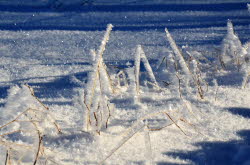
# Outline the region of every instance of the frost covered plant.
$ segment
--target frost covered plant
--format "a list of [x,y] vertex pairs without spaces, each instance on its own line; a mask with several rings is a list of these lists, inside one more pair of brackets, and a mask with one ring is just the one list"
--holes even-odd
[[206,82],[202,77],[202,73],[200,67],[199,61],[190,53],[187,51],[188,55],[189,53],[190,58],[190,62],[189,67],[192,73],[192,76],[195,84],[197,88],[198,95],[203,99],[204,97],[205,89],[202,89],[206,87],[207,88],[206,91],[208,90],[208,86]]
[[87,86],[85,92],[86,92],[84,98],[83,104],[85,108],[84,114],[84,131],[95,131],[99,134],[104,125],[107,129],[108,122],[111,116],[112,104],[109,103],[109,97],[113,92],[114,94],[113,84],[107,70],[107,68],[103,60],[103,54],[105,50],[106,45],[109,39],[110,34],[113,26],[110,23],[107,27],[106,32],[100,46],[98,52],[92,51],[93,65],[93,70],[89,73]]
[[176,77],[177,71],[176,73],[177,69],[176,61],[173,55],[173,53],[168,51],[169,52],[165,52],[167,55],[162,58],[162,59],[157,65],[156,71],[157,77],[162,80],[163,85],[166,87],[173,84],[177,84],[178,82],[176,81],[178,81]]
[[127,92],[131,94],[132,97],[133,95],[133,104],[136,105],[141,105],[139,97],[140,97],[140,72],[141,74],[140,68],[141,62],[142,62],[146,70],[146,72],[149,78],[149,81],[145,80],[147,81],[144,82],[146,86],[150,86],[154,89],[159,90],[160,88],[156,80],[155,76],[143,49],[141,45],[137,45],[136,49],[135,58],[135,62],[134,67],[128,68],[127,67],[126,72],[128,76],[128,80],[129,84]]
[[176,44],[172,37],[167,28],[165,28],[166,36],[174,53],[175,54],[175,58],[177,61],[181,70],[182,70],[183,74],[188,76],[189,78],[190,76],[190,71],[183,55]]
[[[184,135],[188,136],[179,125],[178,122],[179,121],[184,123],[192,127],[200,134],[191,123],[190,123],[186,120],[180,117],[181,118],[176,118],[172,117],[169,113],[169,110],[165,110],[167,111],[162,111],[154,113],[147,114],[147,115],[139,119],[129,128],[125,131],[121,140],[109,153],[109,154],[104,157],[99,164],[104,164],[105,160],[106,161],[126,143],[136,134],[138,133],[142,133],[144,134],[145,148],[145,156],[146,164],[153,164],[153,160],[151,143],[150,136],[150,132],[155,131],[160,131],[172,125],[175,125]],[[171,123],[166,125],[159,128],[154,128],[148,123],[148,119],[151,119],[158,116],[165,116]]]
[[55,130],[59,134],[61,131],[58,125],[50,113],[49,108],[44,105],[34,94],[33,90],[30,86],[26,85],[22,85],[21,87],[16,86],[12,87],[9,91],[9,95],[5,106],[0,112],[1,119],[0,122],[0,148],[6,151],[6,164],[19,164],[23,162],[31,162],[35,165],[39,160],[47,160],[47,156],[44,151],[45,151],[43,144],[43,137],[48,134],[51,135],[55,134]]
[[243,77],[242,88],[245,88],[247,85],[250,75],[250,42],[249,42],[245,44],[244,47],[244,48],[246,51],[247,52],[244,59],[245,59],[243,64],[242,67],[243,72],[244,76]]
[[135,72],[134,70],[135,75],[136,89],[137,93],[139,93],[140,87],[139,77],[140,75],[140,65],[141,61],[143,63],[146,70],[148,74],[149,78],[151,82],[146,82],[149,84],[158,89],[159,89],[159,86],[155,78],[155,76],[151,67],[145,54],[144,50],[143,50],[141,45],[138,45],[136,49],[135,62]]
[[228,19],[227,26],[227,34],[223,40],[222,43],[222,49],[221,56],[219,56],[219,60],[222,68],[224,69],[228,69],[233,66],[236,66],[239,71],[240,69],[240,67],[243,61],[243,58],[246,52],[242,46],[241,42],[236,34],[235,34],[232,22],[229,20]]
[[[198,67],[198,62],[192,57],[192,61],[191,66],[187,63],[182,53],[179,49],[172,37],[167,28],[165,28],[166,36],[174,53],[175,64],[176,76],[178,79],[179,84],[179,88],[180,98],[181,96],[181,85],[180,87],[181,81],[184,81],[185,88],[187,91],[188,93],[190,86],[189,88],[190,82],[193,82],[195,85],[198,92],[200,98],[203,99],[204,99],[204,91],[202,88],[202,82],[204,82],[201,77],[201,72],[199,68]],[[189,55],[192,56],[192,55],[190,53]]]

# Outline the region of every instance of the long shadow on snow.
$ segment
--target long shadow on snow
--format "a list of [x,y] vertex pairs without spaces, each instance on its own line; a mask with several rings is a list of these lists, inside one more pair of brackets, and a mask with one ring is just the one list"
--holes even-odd
[[239,72],[234,71],[236,72],[231,72],[224,75],[221,75],[216,77],[218,84],[218,85],[233,86],[241,86],[243,79],[243,74]]
[[82,140],[87,143],[91,143],[94,140],[92,135],[86,132],[83,132],[73,133],[72,132],[68,134],[64,134],[64,133],[58,136],[53,137],[51,136],[46,136],[44,139],[45,142],[46,140],[46,144],[58,146],[65,145],[63,146],[70,147],[68,146],[72,145],[72,141],[75,142],[82,141]]
[[32,86],[38,87],[39,88],[35,88],[35,94],[40,98],[56,98],[61,97],[68,98],[72,98],[74,93],[73,94],[73,89],[78,86],[76,83],[72,82],[72,76],[74,76],[78,78],[80,80],[85,80],[87,77],[87,72],[82,72],[72,75],[68,75],[59,77],[53,81],[47,82],[27,83]]
[[[126,14],[121,13],[127,11],[135,11],[133,12],[148,11],[179,11],[178,9],[185,11],[185,8],[191,11],[198,9],[204,11],[210,11],[217,8],[221,11],[236,10],[243,10],[247,11],[246,7],[246,3],[238,3],[236,4],[225,3],[221,4],[217,4],[195,5],[191,4],[179,5],[141,5],[125,6],[121,5],[115,6],[105,6],[79,7],[66,6],[61,10],[56,12],[63,12],[56,16],[51,16],[43,18],[37,18],[31,15],[30,19],[27,19],[27,15],[23,16],[19,14],[18,18],[24,17],[24,21],[17,21],[15,17],[2,17],[7,20],[0,24],[0,29],[3,30],[43,30],[77,30],[92,31],[103,30],[106,28],[106,24],[111,23],[115,26],[114,31],[129,31],[152,30],[164,30],[165,26],[171,29],[200,28],[205,28],[214,26],[225,27],[228,19],[232,19],[235,25],[242,26],[250,24],[250,16],[223,16],[219,15],[215,16],[192,16],[192,17],[184,15],[180,16],[176,15],[172,16],[160,17],[155,20],[148,16],[141,20],[136,17],[136,14],[129,19],[125,18]],[[44,12],[42,11],[51,12],[55,12],[55,11],[45,7],[20,6],[10,5],[11,6],[0,5],[0,12],[9,9],[13,12]],[[95,15],[96,12],[117,12],[115,17],[106,17],[100,20],[100,17]],[[83,16],[87,12],[93,12],[90,19]],[[67,11],[71,11],[68,14]],[[179,23],[185,23],[183,25]]]
[[[16,85],[20,85],[26,83],[32,87],[34,88],[35,95],[39,98],[63,98],[61,97],[73,99],[74,93],[74,88],[78,87],[82,87],[82,86],[72,81],[72,76],[76,77],[79,81],[83,82],[86,81],[87,77],[87,72],[80,72],[72,74],[63,76],[57,76],[39,77],[35,77],[23,79],[20,79],[9,82],[10,83]],[[72,104],[71,102],[67,101],[44,101],[45,104],[52,104],[65,105]],[[0,98],[6,98],[7,96],[7,91],[10,87],[11,86],[8,86],[4,87],[0,87]],[[54,78],[54,80],[53,81],[39,82],[30,82],[28,81],[33,81],[36,79],[40,79],[42,80],[47,78]]]
[[235,107],[227,107],[229,108],[225,108],[225,110],[231,112],[232,114],[239,115],[246,118],[250,118],[250,108]]
[[[192,24],[174,25],[173,22],[167,23],[169,22],[164,22],[160,25],[153,25],[149,24],[143,25],[137,24],[139,25],[133,25],[128,22],[128,24],[118,24],[113,20],[105,21],[105,22],[101,24],[97,22],[94,22],[94,24],[89,24],[85,22],[84,23],[84,24],[80,23],[64,22],[62,23],[55,21],[53,23],[47,24],[42,24],[36,23],[38,24],[18,23],[17,24],[11,23],[6,23],[0,24],[0,30],[9,30],[13,31],[28,30],[69,30],[90,31],[102,31],[106,29],[106,24],[111,23],[113,24],[115,28],[114,27],[113,31],[132,31],[153,30],[164,30],[167,26],[169,30],[170,29],[188,29],[199,28],[220,27],[225,27],[227,19],[223,20],[225,21],[213,22],[209,22]],[[250,20],[238,21],[240,20],[235,19],[234,21],[234,25],[241,26],[246,26],[250,24]]]
[[6,98],[8,94],[8,92],[7,92],[9,88],[9,86],[3,86],[1,87],[0,88],[0,98]]
[[52,9],[50,6],[46,5],[41,6],[21,5],[17,5],[15,4],[11,5],[7,5],[1,4],[0,7],[0,11],[17,12],[71,12],[128,12],[149,11],[165,12],[168,11],[222,11],[226,11],[237,10],[246,9],[246,4],[248,3],[222,3],[220,4],[168,4],[146,5],[135,5],[137,4],[129,5],[95,5],[85,6],[80,4],[62,5],[63,6],[56,8],[58,9]]
[[[0,99],[2,99],[6,98],[8,94],[8,89],[11,87],[7,86],[1,86],[0,89]],[[0,107],[3,107],[5,104],[4,103],[0,103]]]
[[[172,156],[170,157],[178,158],[182,160],[187,160],[193,162],[189,165],[205,165],[203,164],[210,165],[234,165],[238,164],[238,165],[246,163],[250,161],[249,152],[250,154],[250,130],[242,130],[237,133],[242,139],[243,140],[233,140],[225,142],[215,141],[217,142],[208,142],[210,141],[195,143],[194,145],[201,149],[199,149],[192,151],[181,151],[169,152],[163,153],[163,155]],[[158,165],[167,165],[170,163],[166,162],[158,162]]]

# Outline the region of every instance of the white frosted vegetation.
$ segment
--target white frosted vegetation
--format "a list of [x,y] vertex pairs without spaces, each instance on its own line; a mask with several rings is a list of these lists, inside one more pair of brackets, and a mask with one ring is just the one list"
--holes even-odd
[[151,143],[150,134],[149,130],[147,126],[147,122],[145,123],[144,134],[145,148],[146,148],[145,155],[146,165],[153,165],[153,161],[152,148]]
[[[210,61],[210,54],[219,55],[210,47],[202,46],[190,47],[191,51],[183,51],[176,45],[185,37],[185,43],[195,42],[208,33],[224,29],[217,27],[212,30],[208,28],[187,30],[183,29],[170,33],[166,30],[171,52],[163,43],[164,31],[122,32],[118,31],[112,32],[112,41],[107,45],[112,27],[109,25],[104,36],[99,49],[91,50],[94,40],[98,40],[103,36],[102,32],[74,32],[57,31],[43,32],[39,31],[29,32],[35,37],[46,33],[46,41],[50,41],[50,34],[69,35],[68,41],[75,36],[77,41],[69,46],[74,54],[75,45],[80,44],[84,45],[84,55],[81,50],[78,56],[67,56],[68,52],[59,57],[59,53],[48,53],[46,57],[48,61],[29,59],[10,59],[3,57],[1,64],[10,63],[0,69],[1,72],[8,68],[1,78],[11,82],[1,82],[3,86],[8,84],[32,81],[35,89],[40,92],[40,98],[52,107],[53,111],[48,110],[44,104],[34,94],[31,88],[24,86],[15,86],[10,89],[6,98],[2,94],[0,102],[4,106],[0,108],[0,126],[13,122],[0,131],[0,161],[4,162],[8,158],[8,165],[19,161],[28,164],[42,164],[66,164],[155,164],[200,164],[211,163],[211,156],[224,156],[225,151],[218,148],[214,144],[233,145],[240,139],[236,134],[239,130],[250,130],[248,114],[249,108],[249,84],[246,80],[249,69],[249,43],[245,44],[244,48],[248,53],[243,56],[240,70],[215,71],[214,63]],[[234,164],[247,164],[249,158],[243,155],[249,152],[247,148],[235,146]],[[244,73],[243,79],[244,90],[226,84],[228,80],[222,76],[234,79],[231,73],[240,77]],[[182,154],[188,153],[190,157],[195,156],[192,160],[171,156],[172,151]],[[197,99],[196,95],[200,87],[206,92],[203,100]],[[147,59],[156,59],[160,54],[163,58],[158,58],[160,62],[154,68],[154,63]],[[244,111],[243,115],[230,113],[228,109]],[[33,109],[27,111],[18,119],[23,121],[14,120],[17,116],[30,107]],[[18,35],[20,32],[4,32],[8,36],[16,38],[10,34]],[[59,131],[57,121],[62,125],[62,134],[57,135]],[[200,144],[208,144],[211,150],[207,150]],[[88,70],[88,76],[82,75],[76,75]],[[36,78],[22,80],[22,73],[26,73],[25,78]],[[66,45],[59,45],[58,49],[66,49]],[[204,61],[198,57],[205,56],[209,58]],[[18,66],[11,63],[18,63],[19,60],[23,62]],[[209,36],[218,37],[223,36],[215,34]],[[196,158],[201,152],[203,157]],[[56,66],[58,60],[62,66]],[[36,124],[37,128],[31,123],[33,120]],[[176,44],[171,36],[176,37]],[[203,78],[208,81],[207,87]],[[20,134],[14,131],[21,129]],[[161,55],[159,49],[165,51]],[[139,67],[144,65],[144,71]],[[244,136],[239,143],[244,142]],[[128,16],[134,15],[128,12]],[[73,91],[79,91],[76,95]],[[22,159],[22,153],[26,155]],[[106,55],[103,59],[104,50]],[[156,86],[157,90],[151,88]],[[21,72],[16,72],[21,68]],[[219,152],[213,153],[214,150]],[[1,88],[1,92],[5,90]]]
[[[46,160],[46,155],[42,153],[43,141],[43,137],[47,135],[51,135],[53,136],[61,132],[59,125],[57,124],[48,107],[47,107],[35,96],[32,88],[27,85],[19,86],[15,86],[10,89],[8,97],[5,105],[0,111],[1,115],[0,126],[0,139],[1,147],[5,148],[5,152],[2,152],[2,154],[6,153],[6,159],[5,163],[10,164],[19,164],[23,162],[35,164],[39,160],[43,162],[44,157]],[[18,136],[18,141],[13,137]]]
[[243,77],[242,88],[245,88],[248,84],[249,79],[250,75],[250,44],[249,42],[244,45],[244,49],[246,50],[246,54],[244,58],[244,60],[242,66],[243,75],[244,75]]
[[112,87],[112,83],[108,73],[106,65],[104,63],[103,58],[103,54],[105,50],[106,45],[109,39],[110,34],[113,26],[110,23],[107,27],[106,32],[104,36],[100,46],[97,52],[96,53],[93,49],[91,52],[92,59],[93,63],[93,70],[89,73],[87,86],[86,89],[86,95],[83,102],[85,105],[85,109],[86,113],[84,113],[85,122],[84,125],[84,130],[87,131],[95,131],[99,133],[101,129],[105,124],[107,128],[107,123],[109,119],[111,111],[109,105],[109,101],[108,97],[113,91]]
[[[201,99],[204,99],[204,91],[202,88],[202,86],[204,83],[201,77],[201,73],[199,67],[198,69],[198,64],[195,58],[188,52],[187,52],[192,60],[190,65],[185,59],[182,52],[180,50],[173,39],[167,28],[165,28],[166,36],[169,43],[175,55],[174,57],[175,61],[176,78],[177,76],[179,83],[178,81],[180,97],[182,97],[181,84],[183,81],[184,83],[184,89],[187,94],[191,92],[190,91],[191,83],[193,83],[196,89],[198,94]],[[174,59],[170,57],[170,60]]]
[[190,72],[187,64],[181,52],[173,39],[167,28],[165,28],[166,36],[169,43],[172,49],[175,54],[175,57],[179,65],[181,70],[184,74],[185,75],[189,77],[190,77]]
[[158,84],[155,78],[155,76],[146,56],[144,50],[143,50],[141,45],[137,45],[135,57],[135,73],[136,89],[139,94],[140,87],[139,89],[140,83],[140,63],[142,62],[145,68],[151,82],[146,82],[148,83],[154,87],[159,88]]
[[232,22],[229,20],[228,19],[227,26],[227,34],[223,40],[222,43],[221,63],[221,66],[226,68],[223,69],[229,69],[233,67],[233,66],[238,68],[239,69],[240,69],[240,65],[243,61],[244,56],[246,53],[246,52],[241,43],[241,42],[236,34],[235,34]]

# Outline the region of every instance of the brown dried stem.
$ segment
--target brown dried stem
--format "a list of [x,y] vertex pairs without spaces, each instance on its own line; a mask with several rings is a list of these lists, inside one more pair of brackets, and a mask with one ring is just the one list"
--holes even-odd
[[164,112],[164,113],[176,126],[180,129],[183,134],[187,136],[186,134],[177,123],[177,122],[174,121],[168,113]]

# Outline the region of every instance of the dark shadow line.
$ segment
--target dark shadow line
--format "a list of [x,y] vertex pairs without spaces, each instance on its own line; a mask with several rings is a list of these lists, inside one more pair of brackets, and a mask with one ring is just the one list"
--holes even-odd
[[84,6],[80,4],[64,5],[55,9],[54,9],[47,5],[40,6],[20,5],[0,5],[0,11],[13,12],[128,12],[149,11],[159,11],[163,12],[174,11],[226,11],[239,10],[246,9],[246,4],[248,3],[223,3],[219,4],[168,4],[146,5],[135,5],[137,4],[131,5],[96,5]]
[[[2,25],[4,24],[0,25],[0,30],[18,31],[27,30],[31,31],[34,30],[64,30],[69,31],[67,30],[87,31],[103,31],[106,29],[106,25],[92,26],[78,26],[62,25],[58,25],[38,26],[27,26],[23,25],[19,26],[13,26],[12,24]],[[219,27],[225,27],[225,23],[218,22],[220,23],[212,22],[214,23],[195,25],[182,25],[184,26],[176,25],[153,25],[139,26],[127,25],[129,26],[115,25],[114,23],[114,27],[115,27],[113,31],[133,31],[152,30],[164,30],[166,27],[170,29],[185,29],[200,28]],[[241,22],[237,23],[236,21],[235,25],[240,26],[250,25],[250,20],[246,22]]]

